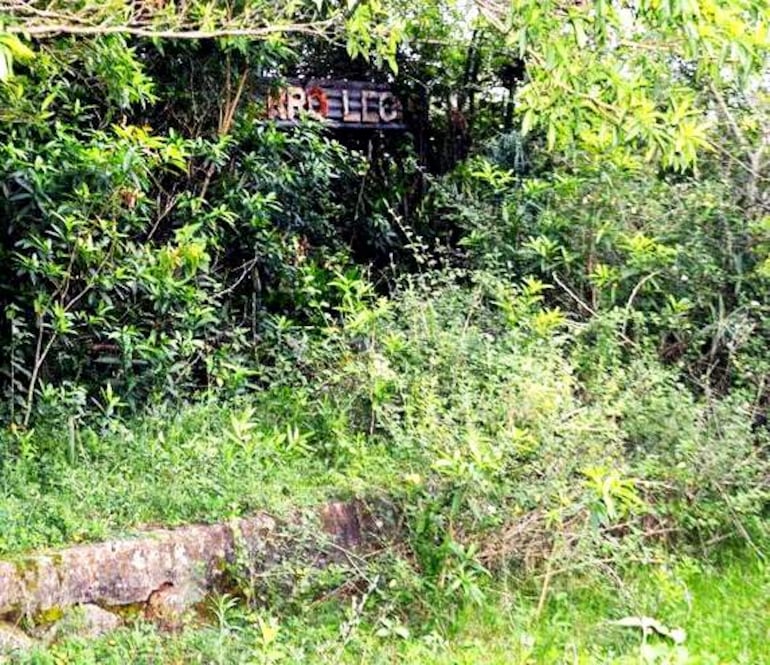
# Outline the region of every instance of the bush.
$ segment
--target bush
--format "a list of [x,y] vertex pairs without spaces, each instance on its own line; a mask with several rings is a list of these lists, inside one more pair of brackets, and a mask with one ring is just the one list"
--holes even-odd
[[404,517],[406,545],[387,552],[406,578],[405,565],[420,575],[401,580],[409,596],[432,602],[480,601],[489,570],[586,567],[610,569],[649,559],[668,546],[708,552],[711,544],[732,538],[764,543],[770,476],[767,436],[752,431],[748,402],[737,393],[729,398],[695,397],[654,355],[642,352],[619,364],[605,342],[604,361],[590,367],[584,361],[593,341],[584,338],[585,330],[547,306],[545,285],[535,280],[506,285],[489,273],[439,273],[407,280],[392,298],[379,297],[364,277],[339,273],[328,284],[333,297],[314,314],[325,326],[272,322],[269,388],[227,403],[213,401],[181,410],[158,406],[156,415],[123,421],[108,411],[98,419],[77,416],[86,396],[74,389],[63,406],[61,395],[46,396],[36,428],[0,436],[0,483],[7,526],[0,550],[99,536],[144,521],[222,518],[254,509],[280,510],[333,497],[388,498]]
[[[346,194],[360,170],[360,157],[309,125],[287,133],[256,122],[246,113],[228,135],[188,138],[172,126],[158,134],[146,125],[147,106],[158,100],[137,52],[118,39],[109,49],[121,62],[103,61],[98,40],[67,51],[68,68],[52,56],[42,68],[0,86],[7,121],[0,128],[0,154],[2,161],[0,213],[5,221],[0,257],[0,285],[4,323],[0,340],[9,353],[0,360],[1,385],[12,420],[30,425],[37,398],[84,393],[87,413],[108,386],[121,406],[137,410],[147,401],[180,400],[204,388],[242,390],[255,370],[255,348],[268,310],[304,317],[310,291],[319,300],[334,266],[350,261],[344,238],[353,210]],[[102,85],[125,92],[123,120],[93,122],[96,100]],[[93,66],[94,87],[79,86],[76,68]],[[33,108],[43,108],[46,119],[56,112],[56,123],[29,121]],[[120,68],[122,86],[115,86],[113,66]]]
[[591,348],[583,330],[546,305],[544,285],[534,280],[508,287],[487,273],[429,275],[409,282],[393,301],[363,301],[342,314],[344,326],[334,329],[330,345],[315,347],[312,393],[319,396],[307,408],[336,416],[336,426],[318,436],[325,458],[342,469],[354,464],[359,446],[385,451],[403,473],[404,486],[397,490],[411,519],[413,552],[437,585],[448,584],[444,576],[473,562],[489,565],[534,564],[546,558],[624,562],[648,556],[646,548],[669,543],[704,546],[726,537],[762,537],[762,519],[770,493],[770,467],[765,440],[751,430],[751,403],[738,394],[725,398],[694,397],[674,369],[665,367],[654,355],[640,350],[624,363],[608,362],[587,368],[578,364]]
[[608,164],[578,171],[541,167],[525,179],[509,168],[504,148],[511,139],[503,135],[486,156],[479,155],[436,183],[425,205],[426,214],[440,216],[448,230],[446,237],[463,248],[462,264],[494,272],[504,279],[509,274],[534,276],[551,286],[547,298],[577,319],[589,321],[597,314],[624,319],[618,331],[624,342],[648,348],[665,361],[678,364],[690,385],[699,390],[715,389],[723,393],[735,386],[756,390],[762,396],[768,367],[763,350],[768,342],[766,291],[767,232],[765,220],[743,206],[740,186],[725,178],[659,174],[618,168]]

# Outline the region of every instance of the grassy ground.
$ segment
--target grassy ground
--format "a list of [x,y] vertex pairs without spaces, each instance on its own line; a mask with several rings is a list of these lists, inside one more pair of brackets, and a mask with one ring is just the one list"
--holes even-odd
[[[143,417],[125,424],[115,419],[108,429],[81,428],[71,444],[65,428],[37,431],[27,438],[0,440],[0,555],[49,546],[101,539],[128,531],[134,526],[160,523],[168,525],[217,520],[261,509],[279,514],[286,509],[318,504],[330,496],[346,498],[364,488],[374,494],[384,485],[394,486],[394,471],[387,451],[373,443],[356,451],[355,465],[337,464],[334,471],[317,449],[310,455],[307,448],[315,443],[312,432],[302,419],[302,404],[287,396],[266,394],[249,405],[218,404],[186,406],[182,411]],[[272,415],[270,408],[281,408],[280,417]]]
[[[489,586],[483,607],[468,607],[449,621],[453,608],[449,605],[407,624],[385,615],[375,603],[359,611],[350,600],[308,604],[300,615],[276,617],[264,610],[246,611],[230,598],[213,599],[209,626],[192,626],[176,634],[163,634],[141,622],[94,642],[75,637],[20,661],[29,664],[186,663],[393,663],[457,665],[463,664],[600,663],[759,665],[770,661],[770,568],[756,557],[739,556],[712,568],[690,560],[638,569],[621,582],[571,576],[555,578],[546,601],[538,615],[539,588],[534,583],[523,588],[512,579]],[[652,616],[671,628],[683,628],[687,634],[682,644],[655,637],[644,640],[639,629],[613,625],[614,620],[636,615]]]
[[[170,635],[140,622],[102,640],[70,639],[26,658],[25,663],[437,663],[686,663],[759,665],[770,661],[770,569],[756,557],[736,556],[716,568],[692,559],[635,570],[622,582],[573,574],[555,578],[539,613],[540,580],[498,580],[487,587],[484,603],[461,611],[446,597],[435,609],[403,619],[409,601],[386,607],[372,599],[362,610],[351,601],[299,602],[285,612],[248,611],[228,597],[211,600],[207,622]],[[305,453],[314,434],[299,405],[284,398],[279,415],[271,415],[274,394],[263,405],[195,406],[179,414],[162,414],[107,431],[80,431],[71,450],[61,432],[36,432],[30,451],[18,440],[18,461],[0,468],[0,551],[13,552],[37,546],[100,538],[156,521],[168,524],[225,517],[257,509],[275,510],[317,503],[329,496],[391,489],[411,470],[409,461],[370,442],[330,470],[321,455]],[[683,628],[688,636],[681,646],[652,637],[645,645],[638,629],[613,626],[612,620],[639,615],[654,617],[670,627]]]
[[475,289],[457,289],[454,282],[409,288],[389,305],[360,303],[346,314],[345,324],[313,337],[297,337],[296,351],[280,350],[263,382],[271,387],[231,401],[212,393],[210,403],[156,407],[133,417],[118,418],[116,397],[107,390],[87,417],[84,405],[59,396],[42,401],[33,431],[14,426],[0,431],[0,555],[111,536],[144,524],[218,520],[260,509],[276,513],[333,498],[386,495],[403,501],[428,550],[437,542],[455,539],[450,530],[479,534],[511,527],[509,522],[529,514],[545,533],[579,528],[587,548],[605,545],[601,532],[615,523],[625,533],[641,534],[650,522],[698,541],[722,538],[766,518],[769,440],[755,433],[741,396],[699,401],[680,382],[675,372],[643,353],[619,364],[613,350],[583,349],[561,323],[541,324],[540,287],[508,292],[494,289],[481,278]]

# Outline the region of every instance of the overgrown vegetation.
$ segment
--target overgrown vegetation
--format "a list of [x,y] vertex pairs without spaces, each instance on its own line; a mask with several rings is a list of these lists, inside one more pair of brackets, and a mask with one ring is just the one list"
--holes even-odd
[[[230,597],[215,598],[206,609],[210,618],[204,627],[192,625],[174,636],[161,636],[152,626],[141,623],[95,642],[72,636],[46,652],[29,655],[23,663],[146,663],[169,662],[246,663],[406,663],[455,664],[606,663],[618,664],[659,663],[762,663],[766,657],[768,569],[755,561],[739,559],[703,568],[692,560],[652,567],[623,580],[620,587],[573,575],[569,581],[559,580],[545,605],[538,607],[539,590],[512,579],[489,590],[488,605],[463,611],[452,624],[444,622],[439,611],[429,624],[406,624],[376,601],[377,591],[361,600],[312,602],[297,615],[283,616],[270,609],[246,611]],[[653,633],[646,635],[638,627],[622,625],[624,617],[637,616],[665,616],[671,629],[683,631],[684,641],[680,645]]]
[[[765,586],[770,463],[768,340],[770,261],[768,7],[766,0],[661,3],[451,2],[260,3],[113,4],[0,0],[0,127],[2,235],[0,253],[2,430],[0,434],[0,553],[101,538],[150,522],[174,524],[267,510],[279,513],[334,497],[387,498],[404,517],[403,543],[377,560],[312,581],[281,609],[280,632],[247,582],[214,611],[220,628],[191,633],[163,646],[141,626],[119,638],[113,657],[180,659],[196,648],[222,661],[286,662],[344,635],[327,659],[465,662],[445,631],[480,632],[524,662],[759,662],[762,642],[754,629],[745,649],[730,649],[692,626],[698,611],[686,598],[641,609],[656,594],[648,590],[615,598],[615,591],[669,574],[650,562],[677,561],[676,581],[661,581],[662,595],[697,584],[689,569],[707,571],[730,548],[726,586],[744,566]],[[263,79],[331,75],[390,83],[405,99],[409,132],[400,135],[333,133],[310,118],[283,130],[264,121]],[[688,627],[696,642],[639,651],[639,641],[564,639],[564,624],[646,612]],[[74,640],[50,658],[113,658],[110,644],[87,645]],[[316,623],[304,614],[320,597],[353,609]],[[755,613],[762,594],[738,590]],[[495,655],[471,644],[467,662]],[[584,601],[578,588],[608,578]],[[521,621],[512,636],[499,634],[503,621]],[[474,624],[466,612],[486,604],[489,610]],[[297,626],[309,632],[308,640],[282,637]],[[401,647],[383,648],[379,637],[403,638]]]

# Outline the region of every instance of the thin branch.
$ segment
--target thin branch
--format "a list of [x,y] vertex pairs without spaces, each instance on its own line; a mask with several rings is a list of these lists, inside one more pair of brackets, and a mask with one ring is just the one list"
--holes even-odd
[[718,152],[744,170],[758,181],[763,181],[770,180],[770,177],[764,175],[753,167],[747,164],[741,159],[715,142],[709,142],[709,146],[717,152]]
[[[224,106],[220,110],[220,118],[218,130],[219,137],[223,137],[230,133],[234,119],[235,114],[244,90],[249,71],[249,67],[245,68],[239,80],[238,87],[234,98],[230,99],[230,67],[228,58],[226,78],[226,95],[227,99]],[[213,160],[207,170],[203,184],[199,195],[199,199],[204,199],[217,166]]]
[[573,291],[563,282],[559,278],[556,272],[552,273],[552,277],[556,283],[558,285],[583,309],[592,316],[597,316],[597,312]]
[[[553,280],[584,310],[594,317],[598,316],[598,313],[591,307],[563,282],[559,279],[558,275],[555,271],[552,275]],[[630,345],[636,347],[636,343],[626,335],[625,330],[619,331],[620,338]]]
[[[221,126],[219,132],[221,136],[229,134],[233,124],[234,116],[243,93],[249,72],[248,66],[243,71],[239,80],[237,89],[234,97],[230,101],[228,93],[228,102],[225,108],[224,121]],[[229,88],[229,79],[228,86]]]
[[512,28],[510,9],[509,5],[505,1],[497,0],[475,0],[476,7],[481,15],[496,29],[504,34],[508,34]]
[[242,264],[240,276],[228,287],[217,293],[217,297],[223,297],[234,291],[244,280],[257,264],[259,257],[255,257]]
[[738,125],[732,113],[731,113],[724,97],[716,87],[712,81],[709,85],[710,90],[733,133],[736,139],[741,146],[745,148],[747,147],[748,143],[744,134]]
[[7,25],[2,29],[7,33],[41,37],[58,35],[95,36],[102,36],[114,34],[130,35],[143,38],[162,39],[197,40],[228,37],[245,37],[264,39],[275,34],[287,33],[323,36],[326,29],[335,23],[331,20],[303,24],[282,24],[252,28],[236,27],[224,27],[210,30],[198,29],[157,29],[150,27],[131,25],[91,25],[66,23],[50,24],[29,24]]
[[643,286],[649,281],[660,275],[662,271],[654,271],[644,277],[636,284],[629,297],[625,307],[625,314],[622,332],[624,336],[625,336],[633,302]]
[[32,16],[43,19],[47,19],[61,23],[70,23],[88,24],[88,19],[81,15],[56,12],[33,7],[26,3],[22,5],[15,3],[8,4],[4,2],[0,2],[0,10],[8,12],[16,12],[20,14],[25,14],[30,16],[19,16],[24,20],[28,20]]

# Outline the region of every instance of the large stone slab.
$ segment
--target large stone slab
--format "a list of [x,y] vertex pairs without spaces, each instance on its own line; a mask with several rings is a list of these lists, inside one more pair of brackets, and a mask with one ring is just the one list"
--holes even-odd
[[23,651],[32,647],[34,643],[23,631],[12,625],[0,622],[0,663],[5,662],[2,656],[19,651]]
[[263,568],[292,555],[292,534],[305,523],[314,534],[320,566],[336,557],[339,552],[360,549],[385,526],[371,517],[360,503],[329,503],[313,515],[280,524],[265,513],[224,523],[147,531],[136,537],[79,546],[22,557],[13,561],[0,561],[0,617],[36,616],[49,610],[89,604],[110,607],[147,603],[155,592],[171,588],[183,590],[188,597],[196,598],[196,588],[202,593],[217,586],[229,563],[245,558],[253,565]]

